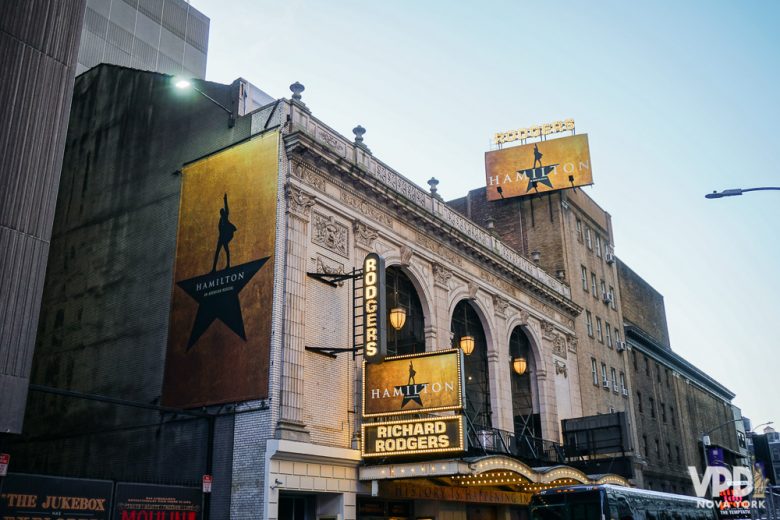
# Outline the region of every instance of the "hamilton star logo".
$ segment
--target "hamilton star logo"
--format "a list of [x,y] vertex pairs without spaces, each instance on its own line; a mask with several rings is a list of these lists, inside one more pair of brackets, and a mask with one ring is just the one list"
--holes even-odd
[[[219,320],[246,342],[246,336],[239,298],[239,293],[268,260],[271,256],[231,267],[229,245],[237,229],[229,220],[228,197],[224,194],[224,207],[220,209],[220,217],[218,225],[219,234],[211,272],[178,282],[176,284],[198,303],[198,308],[189,339],[187,343],[187,352],[191,349],[214,321]],[[224,269],[216,270],[221,250],[225,250],[226,264]]]
[[[555,171],[558,164],[555,164],[546,166],[542,165],[542,161],[543,153],[539,152],[538,144],[534,144],[534,162],[532,168],[517,171],[518,174],[526,176],[529,180],[526,192],[536,188],[539,183],[543,184],[553,189],[552,183],[549,178],[549,174]],[[537,162],[539,166],[537,168]]]
[[402,400],[401,407],[402,408],[408,403],[413,401],[422,407],[422,399],[420,394],[428,385],[428,383],[423,383],[417,384],[415,380],[416,371],[413,366],[413,362],[410,361],[409,366],[409,377],[407,385],[401,385],[393,387],[404,396]]

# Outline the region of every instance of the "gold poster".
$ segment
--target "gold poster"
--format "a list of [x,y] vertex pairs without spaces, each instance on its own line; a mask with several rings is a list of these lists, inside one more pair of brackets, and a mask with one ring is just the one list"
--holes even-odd
[[587,133],[573,136],[549,140],[487,152],[485,153],[487,198],[492,201],[513,197],[546,192],[593,184]]
[[274,252],[278,169],[278,132],[270,132],[183,167],[176,255],[163,394],[163,405],[186,408],[267,397],[273,292]]
[[462,354],[460,348],[409,355],[389,357],[382,362],[375,364],[364,363],[363,394],[363,417],[384,416],[463,409]]

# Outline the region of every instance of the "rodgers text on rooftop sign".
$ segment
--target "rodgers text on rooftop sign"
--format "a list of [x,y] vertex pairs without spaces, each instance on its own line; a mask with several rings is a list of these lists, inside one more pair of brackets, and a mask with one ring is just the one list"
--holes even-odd
[[592,184],[592,176],[587,133],[568,137],[549,140],[487,152],[485,153],[487,198],[492,201],[512,197],[558,190]]

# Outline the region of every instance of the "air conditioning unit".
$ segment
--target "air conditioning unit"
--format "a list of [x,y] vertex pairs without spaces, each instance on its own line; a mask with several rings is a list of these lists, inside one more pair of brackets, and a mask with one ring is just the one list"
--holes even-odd
[[613,385],[613,389],[615,393],[618,393],[620,390],[617,382],[614,382]]
[[622,395],[627,397],[628,395],[628,389],[626,388],[622,388]]
[[609,251],[608,250],[605,254],[605,260],[607,263],[611,265],[612,264],[615,262],[615,258],[613,253]]
[[602,294],[602,296],[603,302],[606,304],[611,304],[613,301],[613,295],[610,293],[606,293],[606,292]]
[[609,380],[608,379],[604,379],[603,382],[603,387],[608,388],[609,388],[610,384]]
[[626,350],[626,345],[624,341],[615,341],[616,350],[619,352],[622,352]]

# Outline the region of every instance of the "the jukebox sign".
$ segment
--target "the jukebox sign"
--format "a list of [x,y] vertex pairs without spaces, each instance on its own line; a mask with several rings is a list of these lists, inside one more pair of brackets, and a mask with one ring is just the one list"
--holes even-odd
[[436,417],[367,424],[362,424],[362,435],[361,454],[365,458],[452,452],[465,451],[464,426],[464,419],[462,415],[454,416]]
[[381,364],[365,364],[363,383],[363,417],[375,417],[439,411],[458,410],[463,409],[462,352],[459,348],[418,354],[388,357]]

